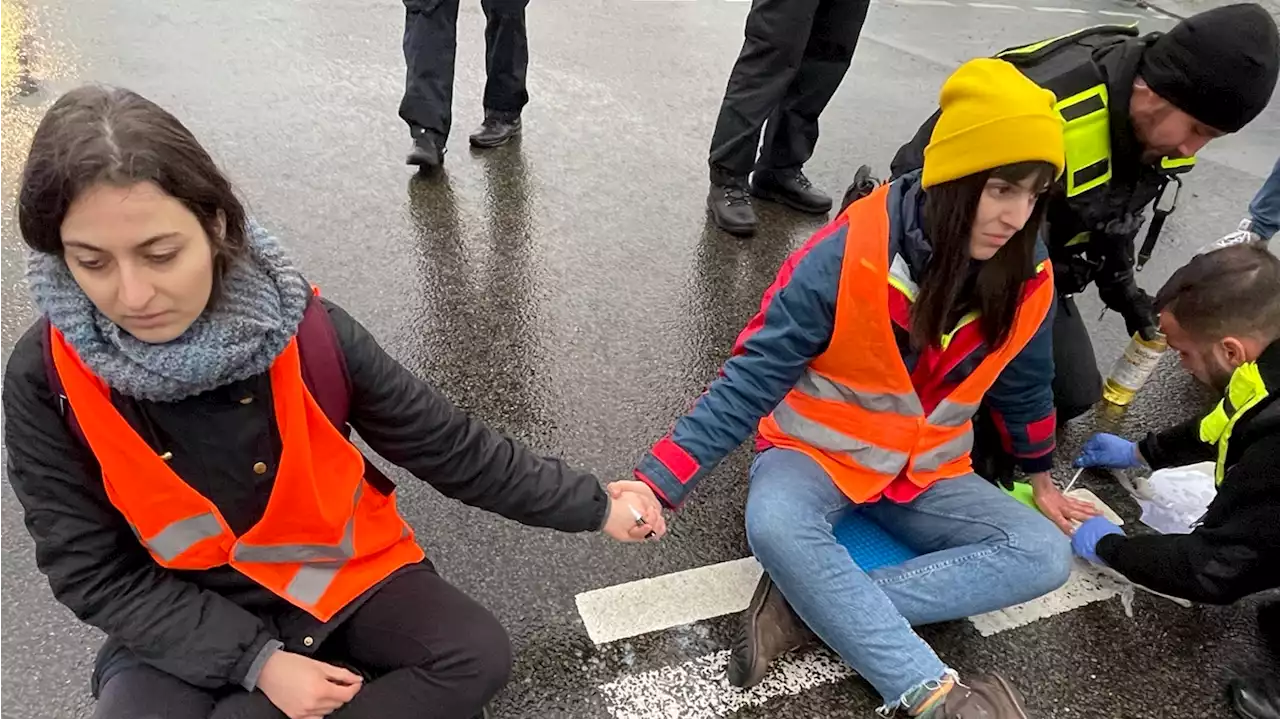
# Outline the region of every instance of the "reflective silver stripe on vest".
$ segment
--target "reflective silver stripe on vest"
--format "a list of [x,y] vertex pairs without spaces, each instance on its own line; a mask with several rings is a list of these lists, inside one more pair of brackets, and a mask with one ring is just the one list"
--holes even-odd
[[341,562],[351,558],[354,554],[353,538],[354,526],[354,506],[358,503],[363,491],[364,482],[362,480],[356,489],[352,514],[347,520],[341,540],[335,545],[311,544],[292,544],[256,545],[239,542],[233,550],[233,561],[260,563],[296,563]]
[[345,525],[342,538],[337,545],[303,544],[253,545],[238,543],[233,554],[235,561],[266,563],[303,563],[285,590],[285,594],[304,605],[314,605],[318,603],[346,562],[355,555],[353,539],[355,512],[364,489],[364,480],[356,488],[352,504],[352,512]]
[[947,427],[960,427],[970,420],[979,408],[979,404],[969,404],[954,402],[945,398],[935,408],[928,418],[928,422],[934,426]]
[[318,603],[344,563],[338,562],[326,565],[303,565],[286,588],[285,592],[290,596],[305,604],[312,605]]
[[973,441],[973,431],[969,430],[931,449],[917,455],[913,467],[914,471],[932,472],[937,470],[946,463],[966,454],[972,449]]
[[222,532],[222,527],[213,513],[205,513],[171,523],[158,533],[143,543],[165,562],[170,562],[199,542],[209,538],[219,536]]
[[836,382],[808,368],[794,387],[802,393],[818,399],[843,402],[855,405],[870,412],[895,414],[916,417],[923,416],[923,408],[918,397],[914,392],[904,393],[882,393],[859,391]]
[[895,475],[905,467],[909,457],[906,453],[881,448],[851,436],[839,432],[800,414],[784,400],[774,409],[773,417],[780,429],[789,435],[819,449],[847,454],[860,465],[872,471],[884,474]]

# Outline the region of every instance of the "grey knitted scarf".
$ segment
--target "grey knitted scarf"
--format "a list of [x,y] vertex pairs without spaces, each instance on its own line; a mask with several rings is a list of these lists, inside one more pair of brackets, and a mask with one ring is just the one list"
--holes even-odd
[[248,227],[249,248],[243,257],[227,269],[219,299],[178,338],[163,344],[149,344],[135,338],[100,313],[76,283],[62,256],[33,252],[27,254],[27,282],[37,307],[64,336],[87,366],[115,390],[130,397],[157,402],[174,402],[265,372],[297,331],[310,294],[309,286],[273,236],[252,222]]

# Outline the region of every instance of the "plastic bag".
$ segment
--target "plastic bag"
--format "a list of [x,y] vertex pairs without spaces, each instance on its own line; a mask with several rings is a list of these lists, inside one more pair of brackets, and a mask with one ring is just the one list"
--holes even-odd
[[1157,531],[1167,534],[1183,534],[1190,533],[1203,516],[1216,493],[1214,478],[1214,463],[1207,462],[1194,465],[1157,470],[1144,483],[1149,497],[1138,497],[1137,501],[1142,510],[1141,521]]

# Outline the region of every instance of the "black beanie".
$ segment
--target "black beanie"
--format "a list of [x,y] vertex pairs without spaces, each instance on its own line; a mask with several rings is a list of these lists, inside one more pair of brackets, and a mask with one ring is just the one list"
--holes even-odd
[[1156,39],[1143,55],[1140,74],[1150,89],[1197,120],[1223,132],[1236,132],[1256,117],[1267,105],[1277,82],[1277,74],[1280,69],[1280,41],[1275,20],[1258,4],[1246,3],[1215,8],[1182,20],[1172,30]]

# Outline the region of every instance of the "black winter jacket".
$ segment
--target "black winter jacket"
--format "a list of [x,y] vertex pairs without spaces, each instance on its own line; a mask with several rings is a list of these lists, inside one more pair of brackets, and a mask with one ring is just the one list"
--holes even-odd
[[[1096,553],[1106,564],[1138,584],[1169,595],[1210,604],[1227,604],[1254,593],[1280,587],[1280,342],[1272,342],[1257,363],[1269,395],[1237,421],[1228,444],[1225,476],[1200,525],[1189,534],[1132,536],[1108,535],[1099,540]],[[1217,448],[1199,440],[1199,418],[1147,437],[1139,444],[1141,453],[1153,468],[1185,465],[1217,459]]]
[[[47,576],[56,599],[149,664],[197,686],[213,688],[232,683],[252,688],[264,652],[282,643],[285,650],[311,655],[376,587],[324,624],[228,567],[198,572],[168,570],[155,563],[107,497],[94,456],[68,429],[48,384],[42,352],[44,336],[39,322],[18,341],[5,369],[3,402],[9,479],[25,512],[26,525],[35,541],[37,566]],[[368,331],[341,308],[325,302],[352,380],[350,424],[376,453],[413,473],[447,496],[529,525],[579,532],[600,529],[607,513],[609,497],[594,476],[573,470],[558,460],[543,458],[459,411],[442,395],[387,355]],[[113,404],[157,453],[172,452],[171,465],[177,474],[215,504],[234,532],[242,534],[262,518],[282,449],[273,414],[269,376],[265,373],[176,403],[151,403],[113,394]],[[398,571],[426,571],[425,565],[412,565]],[[261,475],[254,471],[257,462],[268,467]]]

